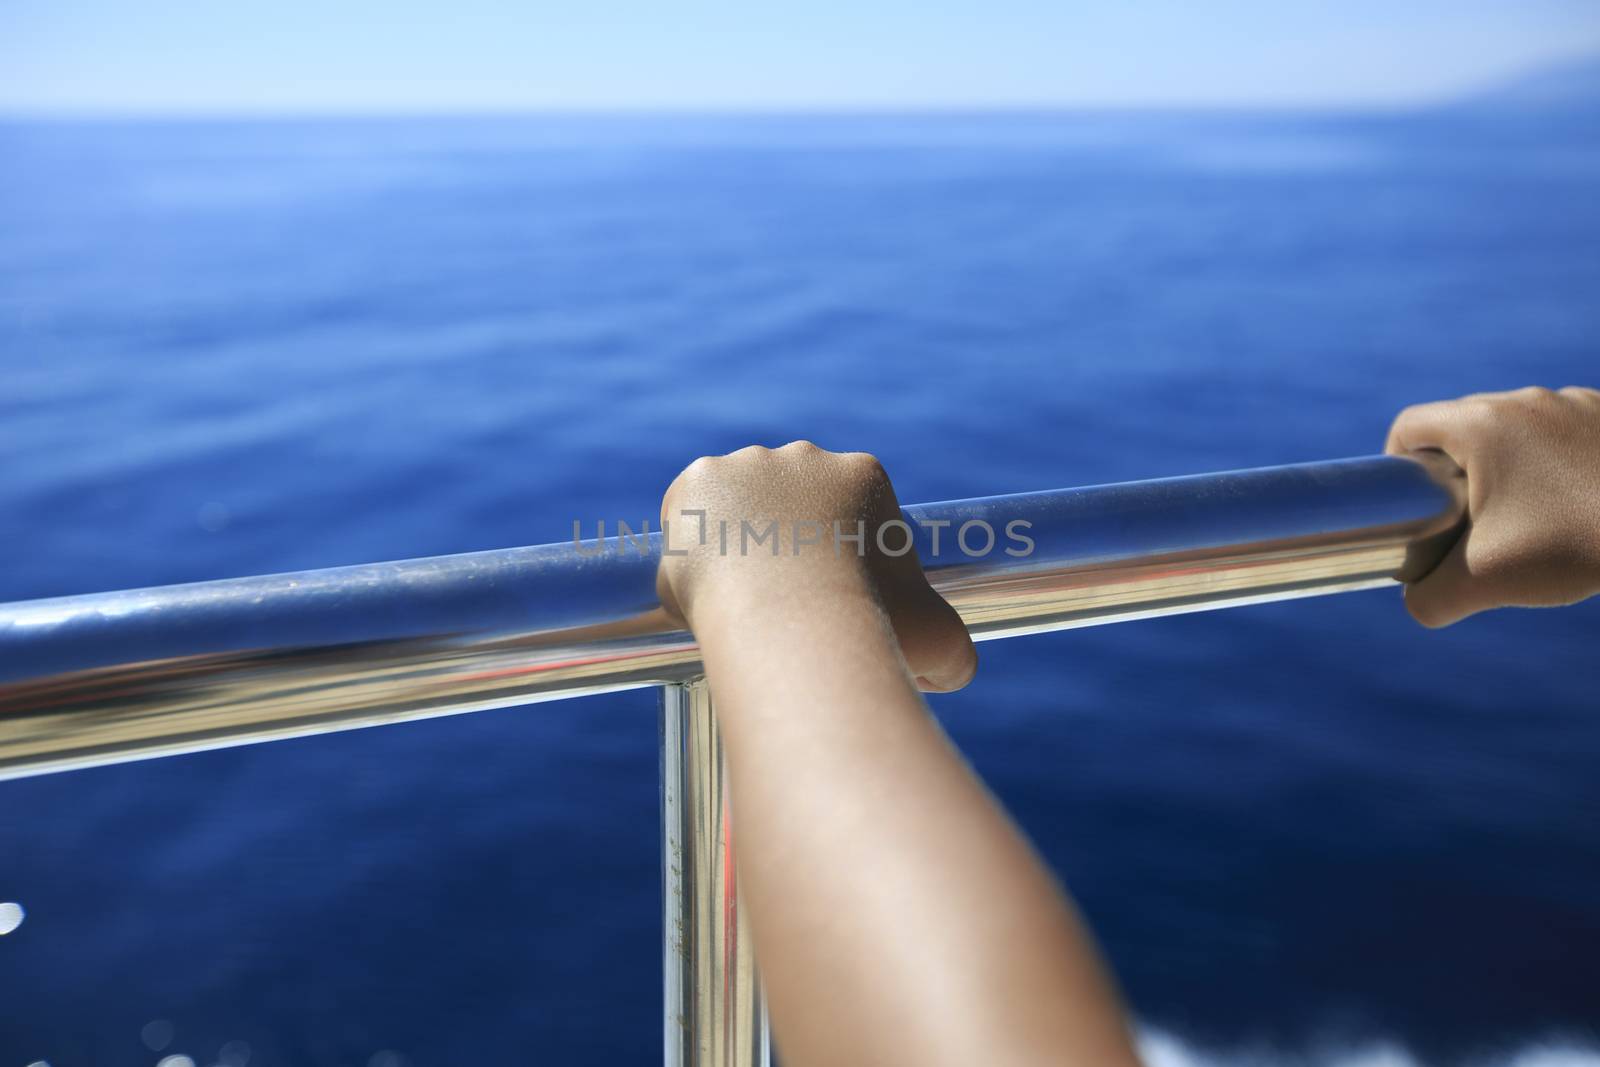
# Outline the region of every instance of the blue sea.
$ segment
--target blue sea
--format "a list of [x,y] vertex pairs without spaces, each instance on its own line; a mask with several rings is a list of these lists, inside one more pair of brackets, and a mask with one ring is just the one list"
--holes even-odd
[[[15,122],[0,127],[0,601],[564,540],[576,519],[649,515],[674,472],[697,455],[799,438],[878,453],[908,503],[1375,453],[1404,404],[1520,385],[1600,384],[1600,121],[1593,115],[1456,111],[1404,114],[1007,114]],[[933,704],[949,731],[1080,902],[1126,990],[1152,1064],[1600,1064],[1600,607],[1500,612],[1436,633],[1415,626],[1392,589],[987,643],[976,683]],[[0,784],[0,900],[22,903],[27,919],[0,941],[0,1067],[99,1065],[303,1065],[618,1064],[658,1060],[661,1010],[656,695],[637,691]]]

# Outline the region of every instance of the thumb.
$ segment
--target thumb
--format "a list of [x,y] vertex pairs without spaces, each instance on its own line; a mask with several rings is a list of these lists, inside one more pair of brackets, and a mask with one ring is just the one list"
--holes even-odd
[[890,605],[890,620],[908,667],[923,691],[945,692],[960,689],[971,681],[977,669],[977,653],[966,627],[955,610],[923,581],[920,590],[895,598]]
[[1450,625],[1471,615],[1496,606],[1501,602],[1494,597],[1490,582],[1472,572],[1468,557],[1468,545],[1473,531],[1469,528],[1434,569],[1421,579],[1406,586],[1404,595],[1407,609],[1418,622],[1429,628],[1439,628]]

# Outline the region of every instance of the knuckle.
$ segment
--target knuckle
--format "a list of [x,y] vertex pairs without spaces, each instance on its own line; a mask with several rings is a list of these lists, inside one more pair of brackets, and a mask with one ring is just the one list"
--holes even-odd
[[701,456],[692,461],[679,475],[674,484],[684,487],[700,486],[716,477],[720,462],[718,457],[708,456]]
[[865,452],[850,452],[841,454],[841,458],[847,463],[854,472],[867,476],[886,476],[883,466],[875,455]]
[[1506,400],[1482,396],[1466,398],[1455,402],[1456,407],[1453,413],[1465,430],[1474,435],[1481,436],[1493,434],[1506,424],[1512,416]]
[[1519,417],[1549,409],[1559,403],[1559,398],[1553,390],[1543,386],[1527,386],[1508,394],[1509,406],[1514,407]]

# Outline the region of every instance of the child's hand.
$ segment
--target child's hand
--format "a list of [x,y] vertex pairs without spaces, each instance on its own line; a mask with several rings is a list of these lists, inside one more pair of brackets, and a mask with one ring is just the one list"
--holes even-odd
[[1571,387],[1556,392],[1536,387],[1408,407],[1394,421],[1385,450],[1393,454],[1433,448],[1447,453],[1467,474],[1469,529],[1436,569],[1406,589],[1406,604],[1417,620],[1432,628],[1447,625],[1477,612],[1500,606],[1551,606],[1574,603],[1600,591],[1600,390]]
[[977,657],[966,629],[952,608],[927,584],[887,476],[875,458],[865,453],[831,453],[803,440],[773,450],[753,445],[725,456],[701,458],[683,471],[666,491],[661,509],[665,539],[659,583],[663,603],[696,630],[712,622],[734,620],[739,627],[781,623],[796,612],[811,611],[826,616],[851,599],[874,601],[885,611],[910,671],[923,689],[948,690],[964,687],[974,673]]

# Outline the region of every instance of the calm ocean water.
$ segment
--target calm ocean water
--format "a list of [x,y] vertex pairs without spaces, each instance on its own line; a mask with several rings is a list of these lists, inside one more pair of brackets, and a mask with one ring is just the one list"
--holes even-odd
[[[1458,114],[1419,116],[954,116],[938,118],[541,119],[0,125],[0,600],[562,540],[575,519],[649,514],[670,476],[696,454],[801,437],[881,455],[907,502],[1372,453],[1401,405],[1483,389],[1600,382],[1600,121]],[[986,644],[978,682],[935,703],[948,728],[1082,902],[1150,1034],[1152,1062],[1558,1062],[1547,1046],[1600,1048],[1600,607],[1498,614],[1432,634],[1409,622],[1395,593],[1381,591]],[[0,941],[0,1066],[215,1062],[225,1041],[248,1042],[251,1066],[648,1062],[660,1055],[655,697],[644,691],[90,771],[0,785],[0,897],[26,906],[26,922]]]

